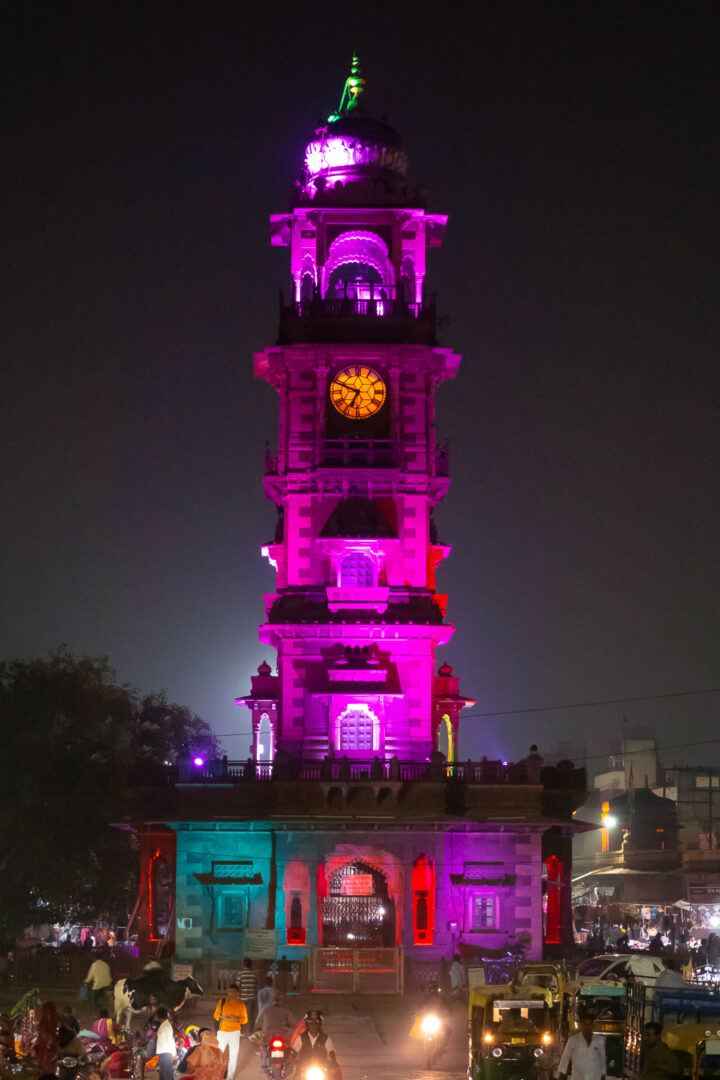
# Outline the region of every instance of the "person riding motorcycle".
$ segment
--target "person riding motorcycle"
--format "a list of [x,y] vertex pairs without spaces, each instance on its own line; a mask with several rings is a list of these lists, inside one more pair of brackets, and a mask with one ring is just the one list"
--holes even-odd
[[428,1017],[437,1017],[441,1024],[439,1047],[440,1052],[444,1052],[447,1047],[451,1034],[451,1028],[452,1010],[449,1002],[437,982],[432,981],[428,984],[426,996],[422,1005],[415,1017],[410,1037],[422,1039],[426,1038],[426,1033],[423,1027],[423,1021]]
[[267,1057],[270,1040],[275,1037],[282,1037],[287,1048],[294,1026],[294,1022],[289,1010],[285,1007],[282,995],[276,993],[274,999],[261,1009],[255,1024],[255,1034],[260,1037],[261,1045],[261,1054],[263,1067],[267,1066]]
[[307,1068],[314,1065],[325,1068],[334,1080],[341,1080],[341,1075],[332,1038],[322,1028],[323,1018],[321,1012],[317,1010],[310,1010],[305,1016],[305,1029],[299,1033],[292,1043],[292,1055],[295,1066],[296,1074],[302,1076]]

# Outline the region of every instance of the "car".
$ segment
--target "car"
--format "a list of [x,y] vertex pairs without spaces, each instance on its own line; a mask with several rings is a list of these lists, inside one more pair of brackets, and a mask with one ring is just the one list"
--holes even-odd
[[665,969],[662,960],[657,957],[644,954],[608,954],[593,957],[580,963],[576,971],[575,982],[579,984],[594,981],[622,982],[629,978],[641,983],[652,986],[660,973]]

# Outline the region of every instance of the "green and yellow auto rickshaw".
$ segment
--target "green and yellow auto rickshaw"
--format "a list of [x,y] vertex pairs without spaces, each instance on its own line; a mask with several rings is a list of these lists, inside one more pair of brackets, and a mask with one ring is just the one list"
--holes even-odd
[[675,1052],[678,1060],[678,1077],[690,1080],[714,1080],[720,1076],[720,1025],[717,1021],[709,1025],[705,1023],[685,1023],[664,1027],[662,1036],[667,1045]]
[[576,987],[567,1002],[567,1017],[564,1026],[564,1034],[567,1038],[579,1029],[581,1016],[587,1014],[593,1018],[593,1032],[601,1035],[605,1038],[607,1069],[607,1075],[611,1077],[622,1077],[626,1020],[626,991],[625,986],[598,981],[594,983],[588,982]]
[[469,1080],[546,1080],[551,1075],[559,1057],[559,1034],[556,1011],[552,1007],[552,993],[544,988],[531,987],[520,996],[512,986],[482,986],[471,989],[469,1006]]

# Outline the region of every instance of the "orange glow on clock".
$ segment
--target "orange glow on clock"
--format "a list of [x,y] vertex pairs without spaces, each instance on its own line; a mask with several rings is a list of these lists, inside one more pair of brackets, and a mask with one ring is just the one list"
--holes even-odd
[[362,365],[352,365],[336,373],[330,384],[330,399],[335,409],[344,416],[350,419],[364,419],[372,416],[379,411],[385,401],[387,392],[385,383],[379,374],[372,368]]

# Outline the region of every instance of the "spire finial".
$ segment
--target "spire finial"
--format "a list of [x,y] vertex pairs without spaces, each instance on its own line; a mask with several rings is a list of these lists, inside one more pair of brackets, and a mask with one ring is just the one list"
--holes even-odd
[[365,81],[362,77],[357,54],[353,54],[350,74],[345,82],[341,99],[340,105],[337,111],[329,116],[328,122],[332,122],[340,118],[340,116],[357,106],[357,99],[364,89]]

